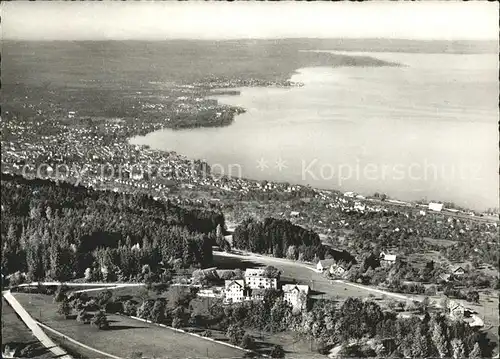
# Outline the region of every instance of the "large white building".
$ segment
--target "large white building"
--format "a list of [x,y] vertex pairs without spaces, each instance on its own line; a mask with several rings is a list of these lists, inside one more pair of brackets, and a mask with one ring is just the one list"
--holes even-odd
[[434,203],[432,202],[428,204],[428,209],[433,211],[437,211],[440,212],[443,208],[443,204],[439,203]]
[[282,288],[284,296],[284,300],[288,303],[290,303],[294,309],[302,310],[306,308],[307,304],[307,300],[309,291],[309,287],[307,285],[285,284]]
[[389,266],[395,263],[397,258],[397,256],[393,254],[388,254],[384,252],[381,252],[380,255],[380,264],[383,266]]
[[247,286],[252,289],[278,289],[278,278],[267,277],[265,273],[265,269],[261,268],[248,268],[245,272],[245,282]]
[[245,284],[244,280],[225,280],[225,289],[224,293],[225,297],[225,301],[228,303],[236,303],[244,301],[246,292],[245,288]]

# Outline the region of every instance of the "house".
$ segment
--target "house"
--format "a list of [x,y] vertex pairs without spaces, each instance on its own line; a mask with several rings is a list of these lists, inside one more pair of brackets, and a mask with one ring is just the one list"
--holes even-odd
[[214,298],[223,298],[224,296],[224,288],[222,287],[212,287],[214,288],[201,289],[197,292],[197,296],[201,297]]
[[428,205],[428,209],[434,211],[440,212],[443,208],[443,204],[442,203],[438,203],[430,202]]
[[278,289],[278,281],[279,277],[273,278],[267,276],[264,268],[248,268],[245,272],[245,282],[248,287],[252,289]]
[[382,266],[389,266],[395,263],[397,258],[397,256],[396,255],[388,254],[384,252],[381,252],[380,255],[380,262]]
[[336,276],[342,276],[347,270],[346,266],[345,266],[341,264],[335,264],[330,267],[330,273]]
[[260,301],[264,300],[265,289],[253,289],[251,290],[250,299],[256,301]]
[[244,301],[247,293],[244,280],[225,280],[225,291],[224,289],[225,296],[225,302],[230,303],[236,303]]
[[465,307],[460,303],[455,301],[450,301],[448,306],[449,312],[450,317],[454,319],[459,319],[464,318],[465,315],[467,311]]
[[329,273],[331,270],[332,265],[333,265],[337,262],[333,259],[326,259],[318,261],[318,262],[316,266],[316,270],[321,273],[328,269]]
[[284,301],[292,305],[293,308],[301,310],[306,309],[307,305],[307,301],[309,290],[308,285],[285,284],[282,288],[284,295]]
[[451,271],[451,275],[458,278],[464,276],[466,272],[464,268],[461,266],[454,266]]
[[451,278],[451,274],[448,273],[444,273],[440,275],[439,278],[445,282],[449,282]]

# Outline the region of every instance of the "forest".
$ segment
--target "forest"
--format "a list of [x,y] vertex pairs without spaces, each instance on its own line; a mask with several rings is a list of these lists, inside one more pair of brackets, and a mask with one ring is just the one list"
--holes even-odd
[[322,245],[318,234],[312,231],[293,224],[289,220],[278,219],[269,217],[261,221],[250,218],[243,221],[235,230],[233,236],[233,247],[249,251],[255,253],[271,254],[276,257],[287,257],[291,259],[305,260],[306,261],[316,258],[324,258],[325,254],[325,249]]
[[140,276],[161,274],[168,268],[176,267],[202,266],[212,261],[212,242],[208,235],[220,225],[224,228],[224,218],[221,212],[157,201],[148,195],[116,193],[109,191],[96,191],[80,186],[37,179],[30,180],[15,175],[1,174],[1,199],[2,273],[6,276],[17,272],[26,273],[28,280],[40,280],[44,279],[67,280],[84,276],[107,280],[138,280]]

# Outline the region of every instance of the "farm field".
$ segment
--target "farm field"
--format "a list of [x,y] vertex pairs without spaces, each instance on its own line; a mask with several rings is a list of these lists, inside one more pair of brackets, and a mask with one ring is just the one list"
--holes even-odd
[[65,320],[57,313],[57,305],[51,296],[36,294],[15,293],[16,298],[34,318],[76,340],[113,355],[124,357],[129,357],[135,353],[140,353],[147,357],[158,357],[181,358],[195,357],[200,358],[206,357],[215,358],[242,358],[244,353],[240,350],[198,338],[118,315],[107,315],[111,326],[110,330],[100,330],[87,324],[81,324],[72,319]]

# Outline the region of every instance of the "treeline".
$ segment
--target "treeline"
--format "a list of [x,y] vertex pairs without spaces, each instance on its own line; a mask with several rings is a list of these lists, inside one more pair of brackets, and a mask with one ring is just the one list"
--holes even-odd
[[131,280],[148,272],[155,273],[171,266],[197,266],[210,263],[212,256],[211,242],[207,234],[215,231],[218,225],[224,226],[224,216],[219,212],[181,206],[166,202],[156,201],[149,196],[140,194],[124,194],[106,191],[95,191],[84,187],[38,179],[28,180],[21,177],[2,174],[1,185],[1,197],[2,273],[6,275],[16,272],[26,272],[29,280],[39,280],[44,279],[65,280],[96,272],[103,274],[115,272],[110,278],[120,275],[121,279]]
[[272,254],[273,256],[281,258],[286,256],[291,257],[287,251],[292,247],[294,259],[305,260],[307,261],[316,258],[324,258],[326,250],[322,244],[317,233],[293,224],[287,220],[271,218],[270,217],[260,221],[253,219],[247,219],[236,228],[233,234],[233,247],[256,253]]

